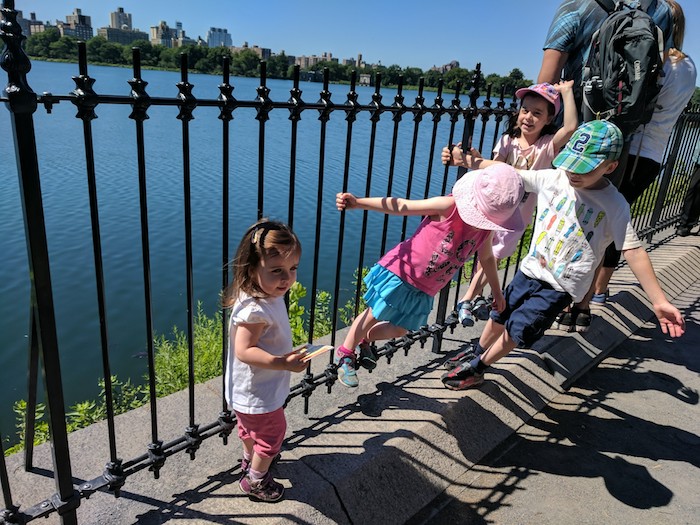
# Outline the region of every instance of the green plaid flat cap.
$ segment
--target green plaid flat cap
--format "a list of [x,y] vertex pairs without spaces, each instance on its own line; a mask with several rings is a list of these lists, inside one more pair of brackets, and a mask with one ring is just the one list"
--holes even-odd
[[605,120],[593,120],[585,123],[578,127],[566,145],[553,161],[555,167],[578,174],[585,174],[595,170],[604,160],[618,160],[623,150],[623,135],[617,126]]

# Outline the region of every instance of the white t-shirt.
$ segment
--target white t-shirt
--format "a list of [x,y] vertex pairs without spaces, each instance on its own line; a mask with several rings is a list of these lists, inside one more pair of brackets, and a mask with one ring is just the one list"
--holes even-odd
[[[493,151],[493,158],[499,156],[504,159],[504,162],[518,169],[528,170],[547,169],[552,168],[552,162],[557,153],[554,148],[553,135],[541,135],[537,141],[526,148],[521,148],[519,139],[505,134],[500,139]],[[499,259],[511,256],[515,251],[525,228],[521,230],[508,232],[504,231],[494,231],[492,241],[492,248],[494,256]],[[537,197],[533,194],[526,195],[518,208],[525,226],[531,223]]]
[[630,156],[636,156],[638,151],[640,157],[648,158],[660,163],[672,130],[680,115],[694,93],[697,74],[695,65],[689,56],[678,61],[674,56],[669,56],[664,65],[663,69],[664,73],[663,84],[656,102],[656,106],[650,122],[636,130],[632,137],[630,145]]
[[526,191],[538,193],[537,215],[531,244],[527,254],[523,259],[520,268],[525,275],[551,284],[555,290],[568,292],[576,302],[580,301],[589,289],[598,266],[608,245],[613,241],[618,250],[626,250],[642,246],[631,224],[629,205],[612,183],[599,190],[576,189],[571,186],[565,171],[558,169],[549,170],[520,171]]
[[258,341],[258,346],[273,355],[277,356],[286,354],[292,350],[292,338],[288,315],[283,297],[264,299],[254,299],[242,293],[231,309],[229,324],[229,346],[225,374],[225,394],[229,409],[248,414],[262,414],[271,412],[282,407],[290,391],[290,371],[266,369],[245,364],[236,358],[234,347],[236,331],[239,324],[254,324],[261,323],[265,325]]

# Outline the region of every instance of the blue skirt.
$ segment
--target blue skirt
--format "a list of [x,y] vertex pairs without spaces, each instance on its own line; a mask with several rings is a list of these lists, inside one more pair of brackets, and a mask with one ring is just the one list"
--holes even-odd
[[434,298],[426,293],[403,281],[393,273],[376,263],[364,279],[367,289],[363,297],[367,305],[371,308],[374,318],[380,321],[387,321],[394,325],[409,330],[415,330],[427,323],[428,316],[433,307]]

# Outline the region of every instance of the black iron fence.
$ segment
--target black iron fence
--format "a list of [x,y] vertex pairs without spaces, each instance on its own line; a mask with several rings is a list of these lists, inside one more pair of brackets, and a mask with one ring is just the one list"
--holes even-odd
[[[28,397],[25,436],[25,469],[32,469],[34,424],[39,370],[43,370],[54,465],[56,491],[39,504],[18,506],[13,498],[3,454],[0,454],[0,473],[5,509],[0,512],[0,522],[24,523],[57,511],[64,523],[77,523],[75,509],[96,490],[111,490],[117,497],[128,476],[148,467],[156,477],[169,456],[185,451],[193,460],[202,440],[219,435],[226,444],[235,422],[222,397],[221,411],[206,425],[195,420],[194,362],[194,317],[196,310],[193,281],[194,270],[191,183],[192,179],[190,123],[199,108],[217,108],[221,139],[221,188],[221,288],[228,284],[227,262],[230,252],[231,203],[235,200],[230,190],[231,128],[235,113],[253,108],[257,122],[257,173],[248,183],[255,185],[257,218],[267,213],[265,185],[270,175],[265,160],[271,150],[265,128],[272,112],[287,112],[289,171],[285,189],[288,195],[288,223],[294,225],[300,139],[299,124],[302,118],[317,118],[318,144],[313,250],[308,328],[309,342],[313,342],[322,226],[337,220],[337,254],[333,271],[331,344],[335,344],[335,332],[342,327],[338,314],[342,288],[348,288],[341,271],[344,252],[359,251],[358,273],[366,264],[364,248],[369,236],[379,237],[368,225],[367,213],[363,215],[358,245],[348,246],[344,240],[348,228],[344,213],[325,218],[323,206],[328,126],[332,119],[345,121],[342,188],[333,189],[347,191],[350,182],[355,122],[360,118],[370,119],[369,141],[361,156],[366,166],[364,183],[368,194],[374,177],[381,179],[388,195],[395,191],[393,180],[397,157],[404,155],[397,138],[401,129],[411,136],[406,197],[434,192],[435,178],[441,194],[448,192],[451,172],[436,161],[444,144],[461,141],[483,151],[492,149],[501,130],[518,107],[504,91],[494,97],[488,85],[482,97],[480,66],[464,92],[461,85],[447,102],[440,83],[431,105],[427,101],[421,81],[414,100],[406,101],[402,84],[397,85],[391,105],[383,103],[381,75],[376,74],[371,102],[360,104],[354,75],[342,103],[333,102],[326,71],[317,102],[302,99],[299,68],[295,68],[289,97],[283,102],[272,100],[264,61],[260,66],[260,82],[255,100],[236,100],[226,59],[217,98],[196,98],[188,78],[187,57],[183,55],[177,97],[151,97],[141,73],[139,50],[133,49],[133,76],[129,96],[101,95],[93,90],[95,79],[89,76],[84,43],[79,46],[78,74],[73,77],[76,89],[65,95],[35,94],[26,79],[32,65],[22,49],[23,36],[16,19],[13,0],[3,3],[0,35],[5,43],[1,63],[9,79],[1,99],[8,109],[13,134],[22,203],[31,288]],[[38,157],[34,114],[41,106],[50,113],[55,105],[67,102],[75,105],[83,134],[73,140],[83,145],[89,200],[92,249],[109,447],[110,452],[103,472],[80,486],[73,485],[49,254]],[[143,300],[146,322],[146,351],[152,438],[140,456],[124,461],[119,456],[115,433],[110,337],[105,296],[104,265],[93,127],[99,108],[106,105],[129,105],[135,133],[136,163],[138,174]],[[189,424],[182,433],[166,442],[159,433],[154,362],[151,257],[147,161],[149,153],[143,136],[150,109],[159,106],[176,107],[181,129],[181,162],[184,224],[189,394]],[[644,236],[675,224],[693,165],[693,148],[700,132],[698,107],[687,109],[674,131],[658,181],[637,203],[636,229]],[[447,288],[438,296],[435,322],[378,348],[376,353],[390,360],[397,351],[432,340],[433,351],[439,351],[443,332],[457,326],[456,301],[451,306]],[[309,367],[301,382],[292,387],[289,401],[301,396],[307,410],[310,396],[320,386],[332,387],[338,376],[331,360],[319,374]],[[376,140],[390,129],[388,165],[375,166]],[[388,217],[381,228],[380,253],[385,251],[388,237]],[[227,345],[224,314],[220,358],[225,362]],[[360,304],[360,284],[354,284],[355,313]],[[423,188],[414,189],[414,175],[420,172]],[[378,123],[391,119],[392,125],[380,132]],[[402,219],[400,238],[406,237],[407,221]],[[425,160],[418,161],[418,151],[427,149]],[[274,151],[280,151],[280,141],[275,141]]]

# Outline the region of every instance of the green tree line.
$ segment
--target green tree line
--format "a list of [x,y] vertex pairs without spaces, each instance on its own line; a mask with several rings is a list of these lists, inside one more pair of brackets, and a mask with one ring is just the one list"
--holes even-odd
[[[222,74],[222,56],[229,55],[231,74],[235,76],[254,77],[259,76],[259,57],[252,49],[244,49],[236,52],[224,47],[211,48],[200,46],[187,46],[175,49],[153,44],[145,40],[138,40],[129,45],[123,45],[109,41],[97,35],[86,42],[87,58],[90,63],[126,66],[132,64],[132,47],[140,48],[141,63],[145,68],[180,69],[180,54],[187,53],[188,70],[209,74]],[[358,67],[325,60],[312,68],[302,69],[303,73],[317,72],[328,68],[330,82],[349,82],[353,71],[359,75],[365,73],[372,74],[381,73],[383,86],[397,86],[401,75],[405,86],[417,86],[422,77],[427,88],[436,88],[441,77],[447,90],[455,90],[459,81],[463,87],[470,86],[476,71],[457,67],[443,73],[433,70],[424,71],[415,67],[402,68],[397,65],[385,66],[381,65]],[[25,51],[30,57],[42,59],[78,61],[78,39],[68,36],[61,37],[56,28],[49,28],[45,31],[31,36],[25,42]],[[498,96],[503,85],[507,96],[512,95],[514,89],[532,84],[517,67],[504,77],[497,74],[489,74],[482,79],[481,94],[485,94],[485,86],[491,83],[493,96]],[[289,57],[282,53],[266,60],[268,78],[291,79],[294,67],[289,65]]]

